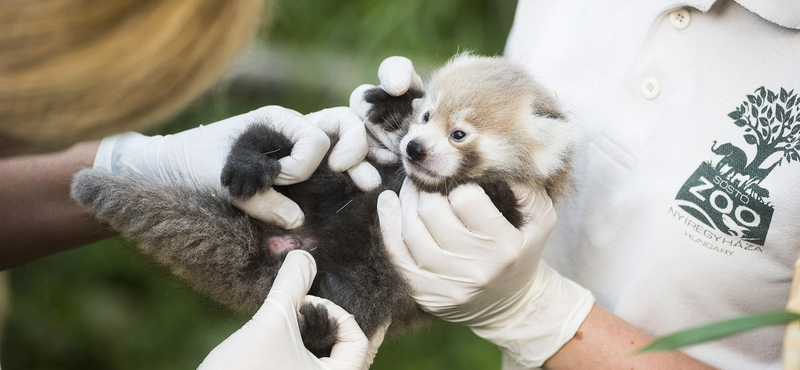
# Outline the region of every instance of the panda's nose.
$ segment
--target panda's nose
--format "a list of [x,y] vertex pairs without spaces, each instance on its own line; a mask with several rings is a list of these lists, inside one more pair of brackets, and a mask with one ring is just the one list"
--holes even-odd
[[426,155],[423,147],[417,141],[411,140],[407,146],[406,151],[410,158],[414,161],[420,161],[424,159]]

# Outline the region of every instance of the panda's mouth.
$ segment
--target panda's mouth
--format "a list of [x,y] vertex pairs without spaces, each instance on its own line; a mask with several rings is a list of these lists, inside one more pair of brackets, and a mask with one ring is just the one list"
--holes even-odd
[[439,179],[443,178],[439,174],[416,161],[415,161],[405,156],[403,158],[403,163],[407,174],[412,173],[425,175],[434,179]]

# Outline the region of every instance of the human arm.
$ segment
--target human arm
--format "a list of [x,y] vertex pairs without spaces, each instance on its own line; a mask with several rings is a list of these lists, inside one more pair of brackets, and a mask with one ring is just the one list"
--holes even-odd
[[[381,183],[376,170],[363,160],[367,152],[366,131],[360,119],[348,108],[331,108],[303,116],[296,112],[281,107],[269,106],[221,121],[172,135],[146,136],[134,133],[128,133],[107,138],[100,142],[82,143],[62,152],[41,155],[7,158],[0,161],[0,267],[4,269],[18,265],[30,260],[72,248],[113,235],[113,231],[96,221],[69,197],[72,176],[82,169],[92,166],[119,173],[133,173],[165,181],[181,181],[223,192],[220,174],[234,139],[252,123],[265,123],[282,132],[296,144],[281,162],[282,168],[276,184],[289,184],[305,180],[320,164],[330,145],[327,134],[337,134],[339,140],[328,159],[328,165],[336,171],[346,171],[361,188],[369,188]],[[252,216],[288,228],[301,225],[304,217],[297,204],[270,188],[247,200],[234,200],[234,204]]]
[[526,369],[541,366],[550,369],[616,369],[622,366],[640,369],[710,369],[706,365],[679,352],[662,353],[634,356],[631,352],[646,345],[652,338],[596,304],[588,291],[571,281],[562,277],[538,258],[555,222],[555,212],[549,199],[541,194],[524,194],[520,198],[521,209],[532,221],[516,230],[506,221],[479,187],[463,186],[452,191],[448,197],[416,191],[411,183],[405,183],[399,199],[391,193],[381,194],[378,210],[385,242],[396,263],[415,289],[415,299],[425,310],[446,320],[467,325],[478,335],[499,346],[504,352],[507,369]]
[[94,161],[100,141],[78,143],[67,149],[53,153],[5,158],[0,160],[0,269],[10,268],[34,259],[70,249],[102,239],[115,234],[108,226],[97,221],[70,197],[70,185],[74,174],[84,168],[91,167]]
[[[316,266],[313,257],[305,251],[298,250],[289,253],[276,277],[265,302],[251,320],[212,350],[198,369],[205,370],[233,369],[240,370],[270,369],[327,370],[356,370],[367,369],[371,363],[383,338],[383,333],[377,334],[373,344],[369,342],[351,314],[328,300],[306,295],[316,275]],[[299,309],[304,302],[324,306],[338,324],[337,343],[333,346],[330,357],[317,358],[303,346],[298,321]]]
[[573,337],[557,352],[545,362],[543,367],[550,370],[573,369],[596,369],[601,370],[612,369],[670,370],[675,369],[698,370],[704,369],[709,370],[714,368],[678,351],[659,352],[637,355],[631,354],[652,342],[654,338],[620,318],[598,304],[595,304]]

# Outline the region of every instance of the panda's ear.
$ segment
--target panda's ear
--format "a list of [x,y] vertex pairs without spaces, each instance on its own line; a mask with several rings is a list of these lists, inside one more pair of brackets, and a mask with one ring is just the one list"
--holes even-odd
[[551,119],[562,120],[567,120],[566,115],[562,112],[555,99],[538,97],[534,100],[531,105],[534,115]]

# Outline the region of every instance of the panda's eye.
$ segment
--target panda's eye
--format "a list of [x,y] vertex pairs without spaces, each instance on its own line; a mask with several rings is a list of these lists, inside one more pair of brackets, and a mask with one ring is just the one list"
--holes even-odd
[[429,112],[425,112],[422,117],[422,121],[423,123],[427,123],[429,121],[430,117],[430,112],[428,111]]
[[467,135],[464,131],[458,130],[457,130],[450,134],[454,141],[462,141]]

